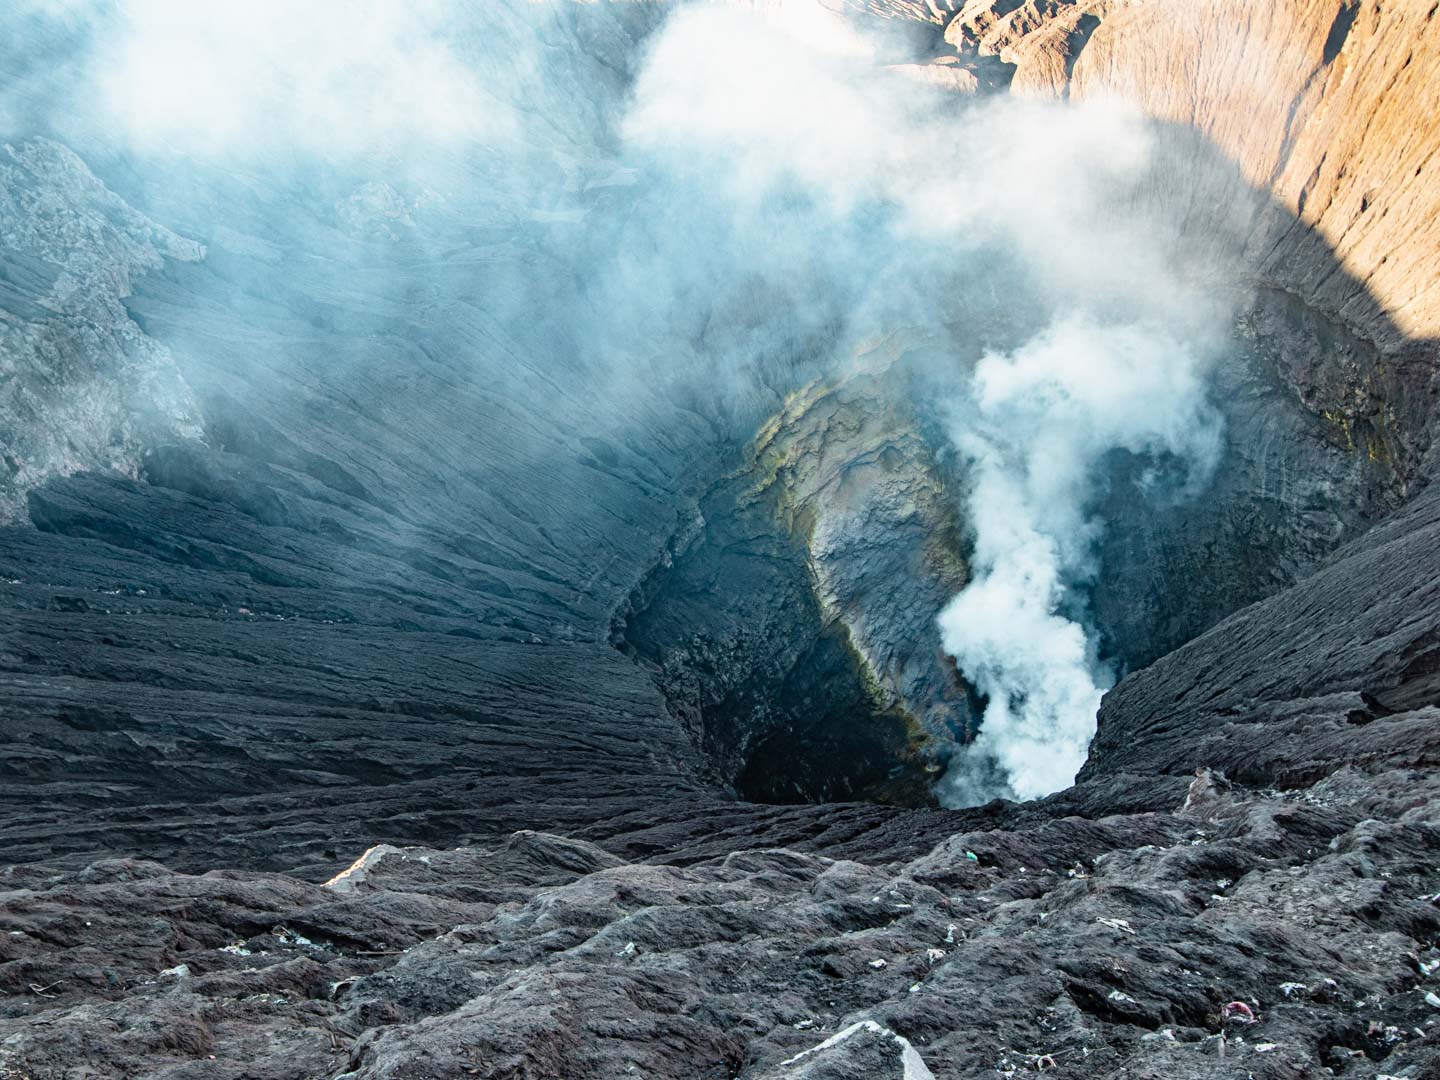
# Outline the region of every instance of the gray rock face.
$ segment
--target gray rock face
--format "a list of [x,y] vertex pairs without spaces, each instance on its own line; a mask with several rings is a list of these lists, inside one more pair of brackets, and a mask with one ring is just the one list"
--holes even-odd
[[1237,1066],[1258,1076],[1427,1075],[1440,1060],[1434,988],[1440,983],[1434,776],[1400,767],[1368,774],[1351,767],[1303,791],[1259,793],[1203,771],[1167,812],[966,825],[925,855],[908,859],[873,833],[863,860],[781,849],[753,850],[686,864],[627,862],[585,842],[520,832],[493,849],[376,848],[325,887],[282,876],[218,872],[186,877],[149,862],[107,861],[75,874],[12,868],[0,892],[0,983],[9,995],[0,1024],[0,1066],[38,1079],[73,1069],[150,1078],[196,1069],[223,1077],[707,1076],[905,1078],[1053,1072],[1058,1076],[1232,1076]]
[[69,148],[38,138],[0,150],[0,401],[7,432],[0,470],[0,524],[23,517],[25,495],[52,477],[101,469],[135,477],[144,448],[178,437],[197,437],[202,429],[197,406],[169,351],[139,330],[122,307],[136,277],[159,268],[165,260],[199,261],[205,249],[144,217],[107,189]]

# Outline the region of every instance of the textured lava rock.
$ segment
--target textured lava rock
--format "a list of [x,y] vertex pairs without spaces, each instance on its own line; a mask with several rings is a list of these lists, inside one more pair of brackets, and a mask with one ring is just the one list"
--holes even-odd
[[688,864],[627,862],[584,842],[525,832],[492,849],[375,848],[325,887],[282,876],[219,872],[185,877],[151,863],[111,860],[68,874],[12,868],[1,890],[0,1065],[21,1076],[131,1075],[431,1077],[590,1076],[902,1077],[1054,1074],[1062,1076],[1281,1076],[1386,1074],[1419,1077],[1440,1063],[1440,1017],[1427,999],[1440,971],[1435,777],[1426,771],[1389,770],[1363,777],[1286,794],[1254,792],[1205,770],[1171,811],[961,831],[910,860],[874,837],[865,861],[780,849],[750,850]]

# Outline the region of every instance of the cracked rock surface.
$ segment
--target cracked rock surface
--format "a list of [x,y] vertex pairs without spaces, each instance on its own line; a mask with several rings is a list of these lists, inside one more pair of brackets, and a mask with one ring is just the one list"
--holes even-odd
[[524,831],[489,849],[378,848],[330,884],[223,871],[187,876],[144,861],[108,860],[71,874],[13,867],[0,884],[0,1067],[15,1077],[277,1077],[896,1077],[1004,1075],[1185,1077],[1428,1076],[1440,1063],[1440,984],[1437,780],[1427,772],[1395,768],[1369,777],[1347,769],[1301,791],[1253,791],[1204,770],[1169,811],[1085,818],[1060,815],[1029,828],[964,826],[919,858],[903,858],[879,840],[860,858],[773,847],[690,861],[628,861],[590,843]]

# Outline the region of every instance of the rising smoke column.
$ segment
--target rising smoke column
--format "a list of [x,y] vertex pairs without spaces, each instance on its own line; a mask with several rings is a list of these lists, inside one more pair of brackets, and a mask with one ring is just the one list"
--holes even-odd
[[1102,693],[1111,683],[1111,673],[1095,659],[1094,636],[1079,614],[1073,591],[1095,579],[1095,548],[1104,524],[1089,512],[1106,457],[1115,451],[1173,459],[1186,471],[1181,493],[1193,493],[1209,479],[1220,450],[1220,421],[1206,394],[1207,357],[1159,327],[1137,324],[1107,325],[1088,315],[1065,317],[1013,353],[989,353],[979,362],[952,424],[952,437],[974,472],[967,507],[974,532],[973,579],[938,616],[944,648],[988,701],[977,740],[947,778],[947,802],[972,805],[996,794],[997,769],[1015,798],[1037,798],[1069,785],[1085,759]]
[[[1084,618],[1083,597],[1097,576],[1096,547],[1104,526],[1092,509],[1111,454],[1124,451],[1149,460],[1150,496],[1186,496],[1206,484],[1219,455],[1221,423],[1207,399],[1207,378],[1226,320],[1189,262],[1205,241],[1186,234],[1184,205],[1195,179],[1192,160],[1134,111],[1116,102],[1092,101],[1062,106],[1014,99],[942,100],[873,61],[851,32],[836,34],[834,17],[811,3],[752,5],[765,17],[701,6],[677,12],[653,45],[624,128],[630,145],[701,170],[716,186],[708,204],[732,219],[776,189],[798,188],[817,209],[805,223],[805,244],[781,255],[801,267],[823,266],[821,297],[841,300],[854,339],[908,325],[942,325],[970,341],[995,342],[970,370],[959,358],[933,392],[951,403],[949,433],[967,468],[966,517],[974,534],[973,579],[939,617],[940,643],[988,702],[977,741],[957,754],[939,793],[948,805],[971,805],[998,796],[1034,798],[1067,787],[1083,762],[1110,673],[1097,659],[1097,635]],[[868,216],[886,225],[860,249],[838,241],[848,223]],[[764,235],[786,235],[779,220]]]
[[[968,467],[975,578],[945,610],[936,633],[989,703],[979,741],[953,765],[941,794],[950,805],[1046,793],[1068,784],[1084,756],[1101,690],[1109,683],[1079,601],[1095,578],[1094,549],[1103,526],[1090,511],[1108,454],[1120,450],[1182,465],[1191,491],[1205,480],[1218,448],[1219,420],[1205,402],[1206,340],[1223,322],[1189,283],[1187,213],[1196,189],[1192,160],[1163,161],[1151,126],[1123,105],[959,98],[886,65],[887,52],[817,0],[752,0],[676,5],[645,43],[643,61],[615,105],[573,74],[561,5],[427,0],[401,8],[383,0],[223,3],[201,15],[181,0],[142,0],[118,6],[79,0],[24,0],[0,16],[5,29],[44,18],[85,29],[89,49],[61,73],[42,63],[0,94],[0,126],[24,125],[64,86],[91,111],[77,133],[97,128],[170,184],[169,155],[236,162],[239,176],[263,167],[268,188],[331,204],[317,173],[341,191],[390,189],[396,206],[454,200],[457,219],[515,231],[585,286],[561,303],[523,261],[486,267],[484,304],[559,343],[544,355],[566,358],[590,425],[628,425],[652,396],[682,396],[713,416],[727,403],[771,402],[801,355],[825,370],[840,368],[858,345],[904,326],[967,339],[932,395],[952,403],[950,433]],[[331,240],[297,205],[284,207],[286,241],[305,236],[322,250]],[[527,402],[509,363],[476,356],[476,369]],[[606,217],[610,192],[642,212]],[[984,354],[973,370],[958,355]]]

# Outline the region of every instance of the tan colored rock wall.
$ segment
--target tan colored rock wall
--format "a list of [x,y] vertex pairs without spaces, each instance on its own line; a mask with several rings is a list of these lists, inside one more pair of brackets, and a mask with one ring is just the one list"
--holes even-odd
[[[1253,257],[1260,278],[1345,321],[1383,346],[1394,347],[1404,339],[1440,337],[1440,104],[1440,5],[1433,0],[1086,0],[1071,4],[1043,0],[971,0],[947,27],[945,38],[960,51],[995,56],[1014,67],[1013,92],[1059,96],[1118,95],[1162,119],[1192,126],[1213,140],[1255,187],[1268,192],[1295,220],[1270,225]],[[1308,252],[1311,228],[1332,249],[1347,273],[1340,274]],[[1087,35],[1080,24],[1087,16],[1098,21]]]

